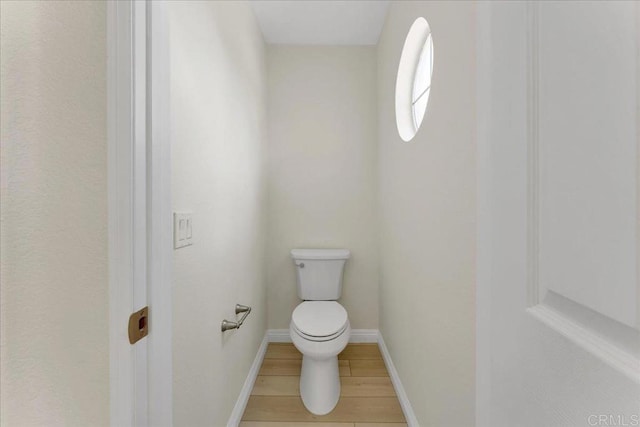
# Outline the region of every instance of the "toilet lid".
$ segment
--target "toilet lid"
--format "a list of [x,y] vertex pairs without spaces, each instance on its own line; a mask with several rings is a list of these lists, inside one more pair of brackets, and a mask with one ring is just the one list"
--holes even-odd
[[347,312],[340,304],[334,301],[305,301],[297,306],[292,315],[292,321],[295,327],[301,332],[306,335],[316,337],[324,337],[336,334],[344,328],[348,320]]

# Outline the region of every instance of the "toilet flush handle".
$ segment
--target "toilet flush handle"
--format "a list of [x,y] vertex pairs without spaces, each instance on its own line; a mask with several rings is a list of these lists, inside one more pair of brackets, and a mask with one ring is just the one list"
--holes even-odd
[[298,266],[300,268],[304,268],[305,266],[305,264],[303,263],[299,263]]

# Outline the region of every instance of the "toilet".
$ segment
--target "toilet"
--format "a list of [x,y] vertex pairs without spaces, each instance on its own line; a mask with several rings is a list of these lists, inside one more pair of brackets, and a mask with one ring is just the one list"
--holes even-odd
[[303,355],[300,379],[300,395],[305,406],[312,414],[325,415],[334,409],[340,397],[340,381],[337,355],[347,346],[351,331],[347,311],[337,301],[341,295],[344,266],[351,253],[345,249],[292,249],[291,256],[295,262],[297,273],[297,291],[299,298],[303,300],[293,311],[290,324],[290,334],[293,344]]

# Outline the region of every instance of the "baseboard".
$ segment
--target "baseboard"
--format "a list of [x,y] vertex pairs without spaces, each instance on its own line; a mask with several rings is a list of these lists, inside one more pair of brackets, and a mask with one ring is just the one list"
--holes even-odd
[[289,329],[267,329],[267,335],[269,342],[278,343],[288,343],[292,342],[289,331]]
[[267,331],[258,350],[249,372],[227,423],[227,427],[236,427],[239,425],[255,383],[257,376],[262,364],[269,342],[269,336]]
[[377,329],[352,329],[350,338],[349,343],[378,343],[379,332]]
[[419,427],[419,423],[416,417],[400,379],[399,375],[393,363],[381,333],[378,332],[378,344],[388,371],[397,396],[409,427]]
[[[349,342],[354,343],[378,343],[378,329],[352,329]],[[270,342],[279,343],[290,343],[291,339],[289,329],[270,329],[266,331]]]

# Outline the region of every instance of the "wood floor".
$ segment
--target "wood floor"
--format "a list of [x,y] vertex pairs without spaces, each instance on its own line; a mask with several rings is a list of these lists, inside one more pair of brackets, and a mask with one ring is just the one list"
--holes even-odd
[[302,356],[292,344],[270,343],[239,427],[407,427],[406,422],[377,344],[349,344],[339,356],[339,366],[341,381],[341,396],[337,406],[331,413],[323,416],[316,416],[307,411],[301,400],[299,392],[299,379]]

